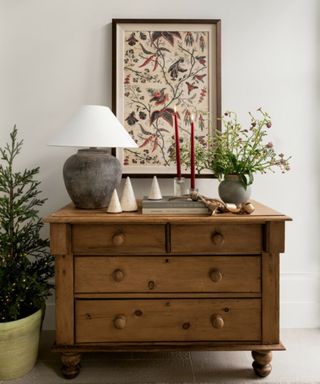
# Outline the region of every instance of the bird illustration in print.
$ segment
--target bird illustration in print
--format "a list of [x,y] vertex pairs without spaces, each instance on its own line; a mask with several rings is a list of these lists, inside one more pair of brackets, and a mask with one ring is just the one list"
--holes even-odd
[[188,95],[190,95],[191,91],[198,88],[194,83],[190,84],[192,83],[186,82],[187,87],[188,91]]
[[155,102],[155,105],[160,105],[165,103],[168,99],[168,95],[166,94],[165,93],[166,88],[162,88],[159,92],[159,90],[157,90],[152,93],[152,97],[150,100],[150,102]]
[[181,64],[184,63],[184,58],[180,58],[169,67],[168,71],[173,81],[174,80],[177,79],[180,71],[182,73],[187,71],[188,70],[183,68],[182,69]]

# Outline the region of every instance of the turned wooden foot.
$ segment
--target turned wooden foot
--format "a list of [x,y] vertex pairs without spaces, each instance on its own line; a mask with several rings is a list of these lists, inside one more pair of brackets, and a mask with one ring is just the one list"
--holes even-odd
[[272,359],[272,352],[270,351],[263,352],[261,351],[252,351],[252,356],[254,360],[252,366],[256,375],[261,377],[265,377],[269,375],[272,369],[271,363]]
[[80,370],[80,354],[76,353],[62,353],[61,355],[62,369],[63,376],[67,379],[72,379],[76,377],[79,374]]

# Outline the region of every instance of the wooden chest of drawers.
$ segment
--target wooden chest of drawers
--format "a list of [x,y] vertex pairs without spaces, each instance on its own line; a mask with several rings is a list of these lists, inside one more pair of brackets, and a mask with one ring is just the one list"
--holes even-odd
[[56,343],[53,350],[61,352],[63,374],[70,379],[79,373],[80,353],[98,351],[219,350],[251,350],[254,359],[253,368],[258,375],[265,376],[271,372],[271,351],[284,349],[279,339],[279,253],[284,252],[284,224],[289,218],[255,202],[256,210],[252,215],[223,214],[210,217],[144,216],[140,213],[109,215],[102,211],[90,211],[76,210],[70,205],[50,215],[45,221],[50,222],[51,251],[56,260]]

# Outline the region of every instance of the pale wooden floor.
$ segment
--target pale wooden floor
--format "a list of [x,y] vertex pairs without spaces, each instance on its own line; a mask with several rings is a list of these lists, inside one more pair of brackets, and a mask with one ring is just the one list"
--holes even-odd
[[174,353],[100,354],[84,355],[82,361],[82,368],[80,374],[76,379],[69,381],[62,378],[60,374],[60,362],[58,356],[49,351],[54,337],[53,332],[44,332],[42,336],[39,360],[35,368],[22,379],[0,383],[39,384],[81,383],[92,384],[126,384],[165,383],[169,384],[180,383],[208,383],[226,384],[233,383],[238,384],[259,382],[265,384],[320,384],[320,329],[282,330],[282,340],[288,350],[284,352],[275,352],[273,358],[273,370],[269,377],[261,379],[254,376],[251,366],[252,360],[249,352],[210,352]]

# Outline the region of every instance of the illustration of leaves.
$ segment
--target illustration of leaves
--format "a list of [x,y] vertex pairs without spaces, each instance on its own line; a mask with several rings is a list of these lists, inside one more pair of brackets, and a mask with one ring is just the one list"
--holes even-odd
[[162,32],[156,31],[152,33],[151,38],[152,43],[156,41],[156,40],[162,36]]
[[207,74],[202,74],[204,75],[195,75],[194,78],[197,82],[201,81],[203,84],[204,80],[203,80],[206,75]]
[[146,139],[139,147],[140,148],[144,147],[145,146],[153,140],[154,136],[155,135],[152,135]]
[[156,57],[155,62],[153,69],[153,73],[155,71],[158,65],[158,57],[157,59]]
[[140,68],[146,66],[155,56],[154,54],[152,55],[145,60],[139,67]]
[[170,52],[170,50],[164,47],[160,47],[159,50],[162,51]]
[[153,52],[151,52],[146,49],[145,48],[140,42],[140,44],[141,48],[144,53],[148,55],[151,54],[153,54]]
[[188,92],[188,96],[193,90],[198,89],[198,86],[195,85],[195,83],[190,83],[186,81],[187,88]]
[[206,64],[206,56],[197,56],[195,57],[199,62],[199,63],[203,65],[204,67]]
[[169,33],[171,33],[171,34],[179,38],[180,40],[181,38],[181,34],[179,32],[175,31]]
[[139,123],[139,128],[140,126],[141,132],[145,135],[151,135],[152,133],[144,129],[142,125]]
[[163,32],[162,34],[165,39],[173,46],[174,44],[174,39],[172,34],[168,32]]
[[164,119],[166,121],[172,126],[173,126],[173,113],[172,109],[168,108],[168,109],[163,110],[160,117]]
[[158,138],[156,137],[154,141],[154,143],[153,147],[152,152],[154,152],[159,144],[158,143]]
[[172,126],[173,126],[173,114],[174,112],[172,108],[167,108],[160,111],[156,110],[157,111],[152,112],[150,120],[150,125],[154,123],[157,119],[161,118],[167,122]]
[[[193,44],[186,44],[186,36],[189,32],[169,31],[149,31],[143,34],[135,32],[137,42],[130,38],[133,31],[125,32],[125,50],[127,62],[124,74],[124,84],[126,116],[134,111],[137,116],[130,116],[131,130],[132,134],[139,142],[140,149],[135,152],[125,150],[126,156],[126,166],[144,164],[150,166],[168,166],[168,155],[171,146],[174,150],[174,134],[172,126],[174,125],[174,113],[171,107],[175,104],[178,108],[181,115],[180,124],[186,127],[190,126],[190,116],[184,116],[187,109],[189,113],[195,109],[195,104],[201,102],[202,112],[206,113],[207,109],[208,92],[207,88],[208,80],[208,33],[192,32]],[[178,65],[187,72],[179,71],[176,81],[172,81],[168,68],[181,57],[186,61]],[[201,142],[199,135],[205,135],[206,123],[203,117],[198,114],[196,132],[197,140]],[[141,92],[135,89],[141,85]],[[163,94],[157,95],[165,87]],[[200,36],[205,48],[200,43]],[[133,117],[140,120],[136,122]],[[130,78],[125,77],[131,74]]]
[[[165,111],[167,111],[173,115],[174,113],[174,109],[172,108],[166,108]],[[177,115],[179,118],[179,114],[177,111]]]
[[174,43],[174,36],[180,39],[181,39],[181,36],[179,32],[169,32],[161,31],[163,32],[157,31],[156,31],[152,33],[151,38],[152,43],[153,43],[158,39],[161,37],[164,37],[173,47]]
[[157,110],[153,112],[152,113],[150,119],[150,125],[151,125],[160,117],[161,113],[161,112]]

